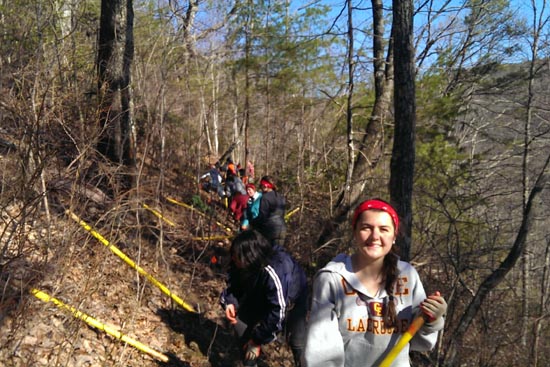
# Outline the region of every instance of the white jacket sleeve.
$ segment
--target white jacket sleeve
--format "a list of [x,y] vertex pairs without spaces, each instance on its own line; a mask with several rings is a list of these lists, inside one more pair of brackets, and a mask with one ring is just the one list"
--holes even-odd
[[327,271],[320,271],[314,280],[311,310],[309,319],[304,357],[305,366],[310,367],[343,367],[345,358],[343,342],[339,327],[337,300],[338,289],[339,285],[338,280],[340,276]]

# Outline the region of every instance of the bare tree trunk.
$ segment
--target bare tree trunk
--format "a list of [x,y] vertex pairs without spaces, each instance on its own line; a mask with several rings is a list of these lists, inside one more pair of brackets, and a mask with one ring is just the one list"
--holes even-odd
[[[244,128],[245,150],[245,165],[249,158],[249,144],[248,139],[249,135],[250,115],[250,81],[249,68],[251,48],[251,30],[252,26],[250,16],[248,13],[245,28],[245,81],[245,85],[244,118]],[[248,6],[251,6],[250,1]]]
[[194,23],[195,16],[198,8],[199,0],[188,0],[188,7],[185,15],[183,27],[183,34],[185,47],[186,47],[188,52],[188,56],[191,57],[195,56],[195,44],[193,40],[191,40],[191,29]]
[[242,120],[244,121],[239,125],[240,118],[239,111],[239,93],[238,84],[235,79],[234,73],[232,76],[234,84],[233,97],[233,103],[232,107],[233,113],[233,124],[239,128],[238,134],[240,136],[244,136],[244,146],[241,148],[244,148],[244,154],[245,166],[249,158],[248,143],[248,130],[246,118]]
[[199,0],[187,0],[186,6],[184,6],[183,1],[170,1],[168,2],[173,15],[182,23],[177,26],[181,26],[182,32],[181,31],[182,42],[187,52],[184,56],[184,63],[186,63],[196,55],[195,46],[195,41],[193,38],[193,33],[191,32],[199,5]]
[[324,227],[317,241],[317,246],[321,246],[329,240],[335,229],[347,219],[350,209],[358,203],[368,180],[372,172],[376,167],[384,152],[383,140],[384,136],[384,122],[388,112],[393,88],[393,52],[392,41],[388,46],[387,55],[384,60],[384,22],[383,5],[381,0],[372,0],[373,10],[373,28],[374,32],[373,39],[374,68],[376,96],[372,112],[365,129],[365,133],[358,151],[353,168],[348,204],[344,198],[345,190],[341,191],[335,205],[333,214]]
[[[271,159],[273,159],[273,155],[272,148],[270,147],[271,143],[274,147],[276,145],[271,140],[271,133],[270,135],[271,127],[271,118],[272,120],[270,97],[270,82],[269,67],[269,63],[266,63],[265,66],[266,82],[265,99],[265,132],[266,130],[265,139],[265,158],[264,163],[265,167],[264,174],[270,174]],[[284,162],[284,159],[281,159],[281,162]],[[282,149],[283,151],[286,149]]]
[[391,97],[393,92],[393,70],[394,56],[393,40],[389,41],[386,58],[384,56],[385,52],[384,37],[384,17],[382,0],[372,0],[373,8],[373,48],[374,60],[373,60],[375,84],[375,100],[372,113],[368,121],[355,163],[352,180],[352,187],[350,195],[350,205],[354,206],[361,198],[369,177],[373,177],[372,173],[377,166],[384,153],[384,125],[390,106]]
[[348,69],[348,84],[346,113],[347,123],[348,158],[346,180],[344,191],[343,206],[350,208],[350,194],[352,182],[352,177],[354,168],[355,150],[353,142],[353,101],[354,79],[355,66],[354,57],[353,13],[352,2],[351,0],[347,0],[346,4],[348,11],[348,53],[347,57]]
[[55,5],[58,10],[59,25],[61,36],[59,40],[61,50],[63,50],[62,54],[58,56],[59,63],[61,67],[60,70],[61,75],[63,75],[65,69],[68,65],[67,53],[65,51],[66,40],[70,37],[73,26],[72,25],[73,11],[74,5],[70,3],[66,2],[55,1]]
[[394,105],[395,113],[395,128],[391,162],[390,195],[393,203],[403,223],[403,230],[398,240],[402,258],[407,262],[410,257],[412,226],[412,200],[415,154],[416,105],[415,94],[415,58],[413,40],[413,10],[414,4],[412,0],[393,0],[393,33],[395,61],[394,65],[395,71]]
[[134,130],[131,107],[132,99],[130,88],[130,69],[133,59],[134,46],[133,41],[133,5],[132,0],[102,0],[101,5],[98,56],[98,81],[100,112],[101,134],[98,144],[98,151],[114,164],[126,167],[125,177],[121,177],[120,183],[123,189],[129,189],[133,184],[133,176],[135,168],[135,145]]

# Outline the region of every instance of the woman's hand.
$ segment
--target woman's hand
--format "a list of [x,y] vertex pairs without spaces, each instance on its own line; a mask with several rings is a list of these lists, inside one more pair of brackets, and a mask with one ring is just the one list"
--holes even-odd
[[226,318],[228,319],[231,324],[236,324],[237,322],[235,305],[231,304],[228,304],[225,309]]
[[422,302],[420,306],[422,311],[428,318],[428,322],[433,322],[446,314],[447,308],[447,304],[445,300],[441,295],[439,291],[436,291],[435,293],[429,296]]

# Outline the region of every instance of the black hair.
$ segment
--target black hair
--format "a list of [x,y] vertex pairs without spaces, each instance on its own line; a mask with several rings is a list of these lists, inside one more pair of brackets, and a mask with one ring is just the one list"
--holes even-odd
[[241,264],[243,268],[253,270],[259,270],[268,264],[273,254],[273,249],[271,244],[260,232],[253,230],[245,230],[235,237],[232,243],[230,251],[232,258],[237,260]]

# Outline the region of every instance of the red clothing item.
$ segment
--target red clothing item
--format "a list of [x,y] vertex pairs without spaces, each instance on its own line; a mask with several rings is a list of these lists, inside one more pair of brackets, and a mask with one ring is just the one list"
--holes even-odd
[[241,219],[247,207],[248,195],[244,195],[239,193],[236,193],[232,198],[230,205],[230,209],[236,221],[240,222]]

